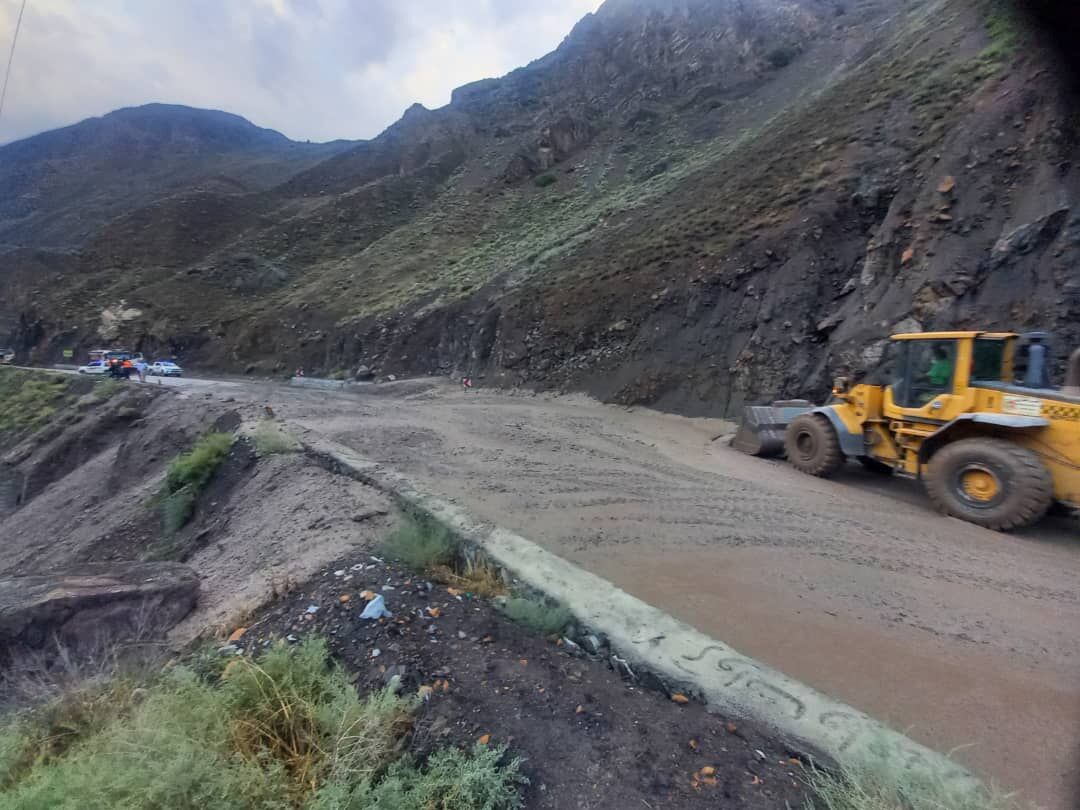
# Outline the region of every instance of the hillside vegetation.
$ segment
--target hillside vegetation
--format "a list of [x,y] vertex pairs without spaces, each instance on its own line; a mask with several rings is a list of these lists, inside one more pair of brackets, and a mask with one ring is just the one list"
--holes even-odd
[[[366,365],[393,374],[461,373],[503,384],[584,389],[609,399],[696,413],[734,413],[744,401],[824,392],[833,373],[873,369],[889,332],[924,328],[1054,328],[1065,346],[1080,342],[1080,218],[1077,214],[1078,109],[1054,55],[1005,0],[689,0],[610,0],[578,24],[556,51],[506,76],[460,87],[442,110],[414,107],[378,138],[274,163],[264,150],[294,148],[252,136],[229,152],[230,171],[245,173],[258,151],[259,182],[189,184],[181,190],[147,179],[154,192],[109,208],[87,201],[100,220],[73,249],[51,250],[45,235],[11,222],[0,266],[12,289],[3,310],[18,349],[39,359],[108,339],[219,368],[271,372],[294,368],[331,373]],[[32,140],[0,150],[36,167]],[[24,205],[43,207],[30,180],[15,188]],[[25,222],[49,219],[47,210],[34,210]]]

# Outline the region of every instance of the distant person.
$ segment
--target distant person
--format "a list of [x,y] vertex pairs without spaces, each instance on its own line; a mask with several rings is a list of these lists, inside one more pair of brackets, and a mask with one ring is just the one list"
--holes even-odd
[[145,383],[148,370],[148,365],[144,359],[138,359],[135,363],[135,368],[141,383]]

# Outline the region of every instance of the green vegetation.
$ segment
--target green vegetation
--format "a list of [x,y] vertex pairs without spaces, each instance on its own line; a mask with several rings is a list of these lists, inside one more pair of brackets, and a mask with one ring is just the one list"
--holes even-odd
[[902,761],[884,754],[863,768],[849,768],[833,773],[811,768],[808,772],[807,782],[813,795],[806,803],[806,810],[1023,810],[1023,806],[1013,797],[979,785],[959,784],[925,774],[918,774],[902,768]]
[[452,566],[458,557],[458,548],[455,539],[446,527],[425,516],[408,514],[404,516],[401,523],[383,544],[383,550],[387,556],[418,571],[423,571]]
[[166,536],[171,536],[181,529],[189,520],[199,495],[206,487],[213,475],[229,455],[235,437],[227,433],[209,433],[200,438],[189,451],[175,458],[168,468],[161,498],[161,508],[163,527]]
[[258,456],[264,456],[294,452],[299,449],[299,444],[294,436],[278,423],[270,419],[264,419],[259,422],[253,433],[253,442]]
[[986,60],[994,60],[1006,58],[1014,52],[1020,44],[1022,23],[1013,5],[1005,0],[991,0],[986,19],[986,30],[991,42],[979,57]]
[[0,730],[0,805],[11,810],[175,809],[330,810],[393,808],[405,810],[513,810],[521,805],[519,789],[525,782],[517,759],[505,763],[505,749],[478,747],[470,753],[443,749],[421,764],[404,755],[417,703],[384,690],[361,698],[342,669],[328,663],[325,643],[311,639],[298,647],[274,646],[257,660],[236,658],[206,674],[190,666],[173,666],[137,690],[125,681],[114,681],[68,695],[63,711],[52,707],[27,713]]
[[0,433],[19,435],[36,431],[45,426],[56,413],[71,400],[69,381],[62,376],[45,372],[31,372],[18,369],[1,369],[0,374]]
[[543,600],[526,597],[513,597],[506,602],[503,608],[505,615],[513,621],[524,626],[541,635],[547,636],[561,634],[573,620],[573,614],[563,605],[553,605]]
[[429,575],[432,579],[479,597],[489,598],[506,594],[509,590],[499,569],[482,557],[469,559],[452,533],[444,526],[425,516],[405,514],[398,528],[384,541],[383,550],[387,556]]
[[545,173],[534,178],[533,182],[537,187],[544,188],[552,185],[558,181],[555,175],[549,173]]

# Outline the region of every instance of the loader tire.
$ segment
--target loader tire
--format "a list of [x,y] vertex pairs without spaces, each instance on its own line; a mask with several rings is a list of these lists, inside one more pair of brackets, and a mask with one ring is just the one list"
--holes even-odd
[[788,460],[797,469],[804,473],[819,477],[831,477],[844,463],[844,458],[836,431],[826,417],[819,414],[808,413],[797,416],[788,426],[785,437],[785,449]]
[[972,438],[947,444],[931,458],[925,478],[925,485],[930,499],[937,509],[946,514],[993,530],[1007,531],[1031,525],[1043,517],[1053,502],[1053,481],[1049,471],[1035,452],[1004,439]]

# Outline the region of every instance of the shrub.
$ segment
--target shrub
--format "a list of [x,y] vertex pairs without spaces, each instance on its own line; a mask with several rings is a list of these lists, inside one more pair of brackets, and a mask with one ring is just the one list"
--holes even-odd
[[514,810],[523,806],[519,788],[529,782],[520,772],[521,760],[516,758],[504,765],[500,764],[505,755],[505,748],[476,745],[471,754],[455,749],[445,749],[432,754],[424,768],[403,760],[390,769],[385,778],[373,787],[365,785],[347,791],[338,782],[320,792],[311,810],[366,810],[371,807],[386,810]]
[[206,434],[197,441],[191,450],[176,457],[170,465],[166,474],[165,487],[168,494],[175,493],[187,486],[198,492],[204,488],[216,470],[228,456],[234,439],[231,434],[218,432]]
[[28,372],[17,369],[3,369],[0,373],[0,433],[7,432],[18,434],[35,431],[45,426],[70,397],[68,381],[53,374]]
[[1011,797],[977,784],[957,784],[929,774],[917,773],[903,768],[903,761],[888,757],[884,752],[871,763],[860,767],[849,767],[836,772],[827,772],[810,767],[806,780],[812,794],[805,806],[806,810],[1021,810],[1022,806]]
[[498,569],[486,561],[470,562],[459,558],[453,565],[436,565],[428,571],[435,580],[450,585],[479,597],[490,598],[508,593],[507,585]]
[[422,571],[453,564],[457,555],[457,545],[449,530],[431,519],[422,516],[406,515],[399,526],[387,539],[383,545],[384,552],[390,557],[405,564],[418,571]]
[[573,614],[563,605],[552,605],[542,600],[524,597],[514,597],[506,601],[503,611],[508,618],[542,635],[553,635],[562,633],[573,620]]
[[259,422],[253,433],[253,440],[256,452],[260,456],[264,456],[294,452],[298,449],[298,442],[293,436],[276,422],[269,419],[264,419]]
[[549,186],[557,182],[557,179],[555,175],[549,173],[545,173],[534,178],[534,183],[537,187],[544,188]]
[[186,525],[194,511],[197,495],[192,489],[188,487],[163,497],[161,501],[162,530],[166,536],[172,536]]
[[163,531],[166,536],[172,536],[187,524],[194,510],[198,497],[229,454],[235,437],[227,433],[209,433],[200,438],[191,450],[176,457],[167,469],[160,505]]
[[[502,765],[503,749],[477,747],[471,754],[451,749],[434,753],[424,765],[401,757],[412,723],[413,703],[384,690],[361,699],[342,670],[328,662],[325,643],[311,639],[298,647],[276,646],[257,659],[235,658],[202,674],[186,666],[173,666],[142,690],[138,701],[130,688],[120,710],[109,710],[90,723],[84,723],[70,745],[43,758],[26,758],[26,739],[44,739],[55,726],[29,716],[0,733],[0,765],[10,777],[0,788],[0,805],[11,810],[129,808],[133,810],[246,809],[251,810],[397,808],[416,810],[513,810],[521,805],[518,789],[523,782],[518,759]],[[7,767],[13,760],[24,763],[17,769]]]
[[267,755],[283,763],[297,790],[328,777],[360,782],[371,780],[401,755],[404,739],[412,727],[411,704],[384,690],[360,701],[344,672],[335,666],[328,667],[325,643],[309,640],[298,648],[277,647],[267,652],[257,664],[241,662],[224,676],[230,711],[239,718],[233,727],[233,746],[243,755],[255,761]]

